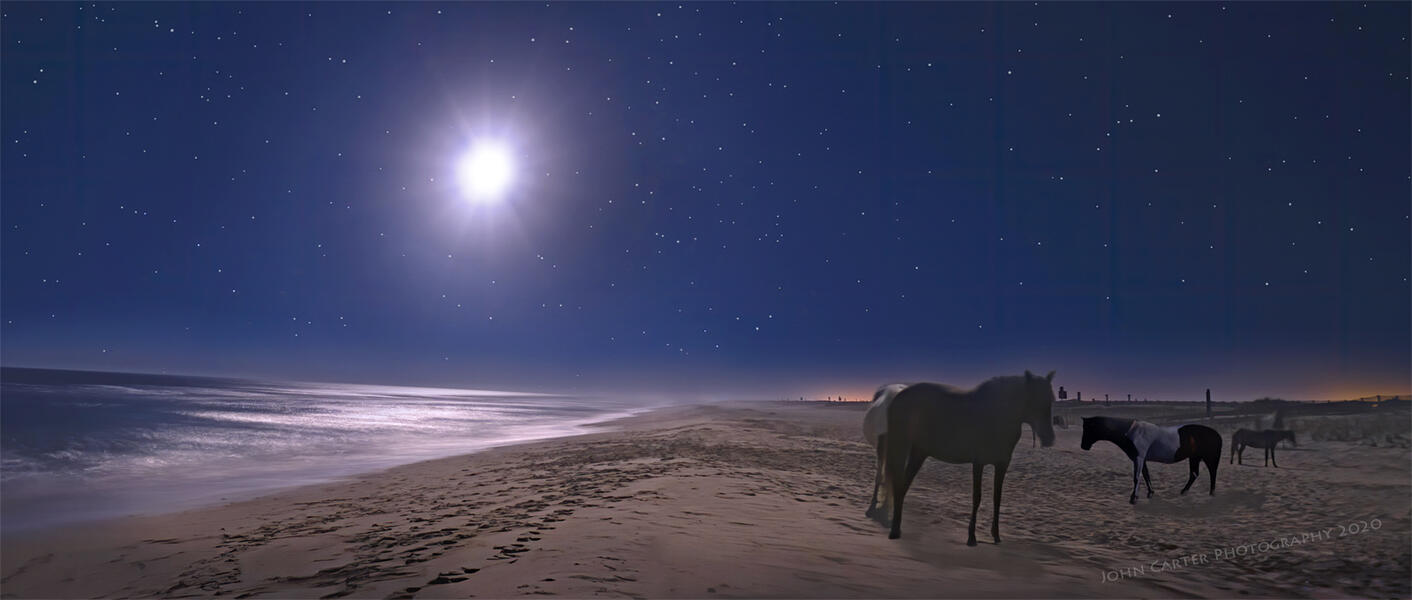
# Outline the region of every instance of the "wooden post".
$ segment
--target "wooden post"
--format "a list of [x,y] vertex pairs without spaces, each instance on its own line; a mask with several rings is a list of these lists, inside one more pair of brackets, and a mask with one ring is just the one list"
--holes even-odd
[[1211,396],[1211,392],[1209,388],[1207,388],[1205,393],[1206,409],[1206,417],[1208,421],[1212,420],[1212,411]]

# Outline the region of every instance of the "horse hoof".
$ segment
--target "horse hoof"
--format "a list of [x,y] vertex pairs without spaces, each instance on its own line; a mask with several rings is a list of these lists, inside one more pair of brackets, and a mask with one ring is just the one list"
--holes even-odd
[[999,544],[1001,543],[1001,539],[997,536],[994,537],[994,542],[995,544]]
[[967,545],[973,547],[977,545],[977,541],[973,538],[969,538],[967,542]]
[[1154,492],[1150,491],[1149,491],[1147,495],[1148,498],[1151,498],[1154,494]]
[[891,531],[888,535],[888,539],[896,539],[900,538],[900,532],[898,531]]
[[1130,499],[1130,504],[1136,504],[1137,500],[1137,496],[1133,495]]

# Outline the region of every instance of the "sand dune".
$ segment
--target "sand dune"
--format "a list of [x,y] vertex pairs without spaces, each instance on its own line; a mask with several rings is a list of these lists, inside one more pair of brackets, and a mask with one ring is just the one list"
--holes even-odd
[[[133,517],[3,541],[3,597],[163,596],[444,598],[555,595],[574,597],[1131,597],[1408,596],[1412,564],[1408,497],[1412,487],[1406,450],[1317,441],[1280,454],[1281,469],[1259,467],[1259,452],[1243,466],[1223,464],[1216,495],[1176,495],[1186,478],[1185,465],[1153,465],[1154,498],[1129,506],[1130,465],[1114,446],[1080,451],[1078,428],[1061,430],[1054,448],[1031,448],[1026,435],[1007,476],[1001,545],[964,546],[970,496],[969,467],[929,461],[908,499],[904,538],[889,541],[883,528],[862,516],[872,484],[872,453],[859,434],[862,405],[772,404],[678,409],[618,422],[611,431],[411,465],[336,484],[316,486],[245,502],[157,517]],[[1269,548],[1268,541],[1332,529],[1331,533],[1293,546]],[[1353,534],[1337,529],[1376,518],[1379,529]],[[1249,552],[1226,559],[1215,553],[1249,545]],[[978,528],[989,531],[987,491]]]

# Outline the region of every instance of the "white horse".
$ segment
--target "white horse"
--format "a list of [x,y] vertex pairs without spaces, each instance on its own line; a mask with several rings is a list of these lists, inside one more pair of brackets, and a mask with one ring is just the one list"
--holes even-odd
[[887,411],[892,401],[908,385],[899,383],[881,386],[875,392],[872,403],[865,414],[863,426],[864,437],[877,451],[877,467],[875,477],[875,486],[866,515],[887,526],[892,511],[890,487],[885,470],[885,457],[886,447],[885,438],[887,427]]

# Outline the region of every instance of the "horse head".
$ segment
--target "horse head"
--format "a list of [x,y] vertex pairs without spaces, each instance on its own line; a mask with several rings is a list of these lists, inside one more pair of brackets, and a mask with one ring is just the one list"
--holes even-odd
[[1024,422],[1028,423],[1038,436],[1042,444],[1046,447],[1052,446],[1055,438],[1052,417],[1052,405],[1054,401],[1052,382],[1055,372],[1051,371],[1047,376],[1041,377],[1034,375],[1027,370],[1024,376],[1025,391],[1024,396]]
[[1079,444],[1079,448],[1086,450],[1093,448],[1094,443],[1104,439],[1112,439],[1108,435],[1108,427],[1107,423],[1102,416],[1084,416],[1083,421],[1083,440]]

